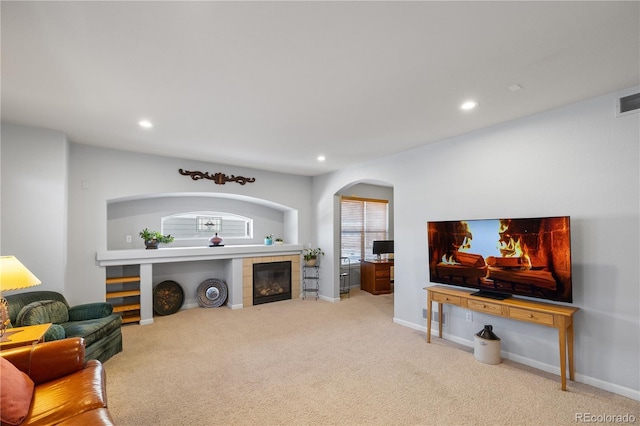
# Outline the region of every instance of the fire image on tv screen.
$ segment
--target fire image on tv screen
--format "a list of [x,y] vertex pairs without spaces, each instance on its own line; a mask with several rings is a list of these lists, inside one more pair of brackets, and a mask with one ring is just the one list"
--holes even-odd
[[500,298],[518,295],[564,302],[572,302],[570,217],[557,217],[478,220],[436,221],[427,223],[430,281],[445,284],[477,289],[480,296]]

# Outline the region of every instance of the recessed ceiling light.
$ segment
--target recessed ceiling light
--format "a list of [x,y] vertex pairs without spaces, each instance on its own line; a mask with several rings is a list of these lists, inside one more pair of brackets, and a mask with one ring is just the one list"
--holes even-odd
[[140,120],[138,123],[140,127],[147,129],[149,129],[153,127],[153,124],[148,120]]
[[317,161],[322,162],[324,162],[326,159],[327,158],[323,155],[319,155],[317,158]]
[[461,103],[460,109],[465,110],[471,110],[478,106],[478,102],[477,101],[469,100],[471,101],[467,101],[462,104]]

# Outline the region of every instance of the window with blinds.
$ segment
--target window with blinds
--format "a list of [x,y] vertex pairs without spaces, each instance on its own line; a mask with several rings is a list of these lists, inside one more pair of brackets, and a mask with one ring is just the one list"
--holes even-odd
[[341,257],[347,257],[353,262],[358,262],[359,260],[372,255],[373,240],[388,240],[388,201],[353,197],[341,197]]

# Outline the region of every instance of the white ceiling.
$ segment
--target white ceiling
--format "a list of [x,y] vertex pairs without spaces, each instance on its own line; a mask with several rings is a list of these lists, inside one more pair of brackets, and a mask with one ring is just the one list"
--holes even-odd
[[[316,175],[560,106],[640,84],[640,2],[174,2],[1,2],[2,82],[2,121],[63,130],[73,142],[305,175]],[[460,112],[458,104],[471,97],[481,104],[472,112]],[[156,125],[150,130],[140,129],[136,123],[144,117]],[[324,164],[315,161],[319,153],[328,157]],[[519,92],[508,90],[514,83],[523,87]]]

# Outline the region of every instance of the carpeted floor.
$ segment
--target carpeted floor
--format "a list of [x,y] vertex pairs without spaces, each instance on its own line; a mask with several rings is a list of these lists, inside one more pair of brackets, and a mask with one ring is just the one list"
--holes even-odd
[[108,402],[115,423],[126,426],[155,425],[560,425],[574,424],[580,412],[595,415],[633,415],[640,423],[640,402],[574,382],[568,382],[568,392],[561,391],[558,376],[509,361],[494,366],[476,362],[471,349],[437,338],[427,345],[425,334],[393,323],[393,295],[375,296],[354,289],[350,298],[334,303],[311,299],[277,302],[238,310],[194,308],[156,319],[153,325],[123,327],[124,351],[106,362]]

